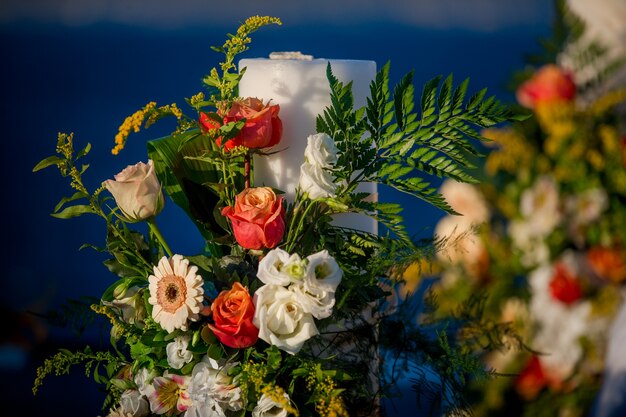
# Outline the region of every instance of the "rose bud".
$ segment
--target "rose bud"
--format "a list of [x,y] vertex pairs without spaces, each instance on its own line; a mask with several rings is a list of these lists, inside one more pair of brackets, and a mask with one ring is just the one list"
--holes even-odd
[[587,253],[587,260],[591,268],[596,275],[602,279],[607,280],[615,284],[620,284],[626,280],[626,250],[619,248],[613,248],[597,246],[589,249]]
[[104,182],[104,185],[113,196],[126,221],[133,222],[138,222],[157,215],[162,210],[164,203],[164,199],[159,181],[154,170],[153,161],[149,160],[147,164],[140,162],[134,165],[130,165],[118,174],[114,176],[114,180],[108,180]]
[[[282,123],[278,115],[280,107],[276,105],[265,104],[260,100],[256,98],[248,98],[241,101],[235,101],[228,113],[224,118],[224,124],[238,121],[245,118],[246,120],[245,124],[237,136],[227,141],[224,146],[227,151],[238,146],[243,146],[249,148],[264,148],[271,147],[279,143],[282,135]],[[221,139],[218,139],[218,145],[221,145]]]
[[519,103],[528,108],[534,109],[540,104],[555,102],[569,102],[575,99],[576,93],[576,86],[573,81],[572,76],[555,65],[546,65],[537,71],[533,77],[522,84],[518,89],[516,93],[517,99]]
[[273,248],[279,244],[283,237],[285,230],[285,214],[282,197],[277,197],[270,187],[259,187],[246,189],[236,196],[234,207],[228,206],[222,210],[222,215],[228,217],[231,221],[235,238],[240,245],[247,249]]
[[230,290],[225,290],[220,293],[211,306],[211,310],[214,323],[208,325],[220,342],[227,346],[234,348],[243,348],[251,346],[258,340],[259,330],[254,326],[253,321],[255,310],[254,303],[247,289],[239,283],[235,282]]

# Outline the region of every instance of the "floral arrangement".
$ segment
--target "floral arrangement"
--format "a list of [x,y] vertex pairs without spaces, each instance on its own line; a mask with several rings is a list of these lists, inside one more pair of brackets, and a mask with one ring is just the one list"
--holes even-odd
[[[534,113],[533,118],[503,129],[488,129],[484,134],[494,141],[484,164],[484,181],[479,187],[446,180],[440,191],[455,210],[465,216],[446,216],[437,224],[436,233],[457,241],[440,253],[437,267],[441,277],[437,291],[441,299],[454,303],[478,292],[486,292],[486,309],[493,317],[512,324],[515,331],[502,338],[502,353],[486,355],[486,365],[498,372],[514,376],[494,379],[485,385],[476,385],[477,411],[485,415],[516,414],[528,416],[585,415],[589,412],[602,380],[609,327],[623,299],[623,288],[626,281],[626,140],[620,106],[626,99],[626,88],[612,88],[593,98],[593,85],[577,83],[577,69],[589,77],[582,67],[564,68],[556,60],[539,65],[516,89],[517,102]],[[582,32],[580,21],[561,7],[561,25],[568,25],[570,32],[563,40],[570,48]],[[577,56],[593,56],[595,49],[587,45]],[[601,73],[594,81],[602,84]]]
[[[427,364],[440,378],[436,389],[443,407],[460,410],[461,375],[476,371],[478,362],[468,346],[473,338],[461,338],[456,329],[471,328],[476,324],[448,317],[437,321],[427,312],[407,319],[399,314],[401,302],[391,300],[391,287],[401,281],[404,269],[434,248],[411,240],[404,228],[398,203],[378,202],[356,189],[360,182],[376,182],[410,194],[447,211],[452,211],[426,175],[476,181],[467,172],[470,154],[478,154],[469,140],[483,138],[476,130],[518,117],[481,91],[465,102],[468,80],[453,89],[452,78],[435,78],[424,87],[419,115],[414,107],[411,73],[404,77],[391,93],[389,86],[389,63],[380,70],[372,84],[367,107],[354,110],[350,84],[340,83],[328,68],[332,105],[317,117],[317,131],[309,136],[294,203],[286,201],[279,190],[252,184],[253,154],[263,155],[280,150],[283,123],[278,105],[272,104],[271,97],[237,97],[237,85],[246,72],[233,72],[235,55],[247,51],[251,33],[267,24],[281,24],[277,18],[251,17],[217,50],[226,58],[203,79],[209,94],[199,93],[186,101],[194,116],[186,116],[176,104],[159,107],[152,102],[126,119],[116,135],[113,155],[122,151],[130,133],[149,126],[164,117],[176,117],[177,127],[171,135],[148,142],[148,160],[128,167],[91,193],[81,179],[88,167],[78,162],[90,152],[90,144],[76,153],[73,134],[59,134],[55,155],[42,160],[33,170],[54,166],[68,179],[75,194],[62,199],[52,215],[63,219],[94,214],[107,224],[104,246],[87,245],[110,256],[104,263],[115,279],[91,310],[111,322],[111,348],[102,350],[61,351],[40,366],[33,391],[37,392],[48,373],[62,374],[81,362],[107,392],[103,408],[110,408],[109,416],[183,415],[188,417],[203,416],[370,415],[381,411],[378,399],[387,394],[397,370],[388,379],[378,349],[407,354],[415,364]],[[169,246],[155,222],[168,198],[192,219],[207,244],[204,253],[184,256]],[[373,217],[389,230],[384,236],[333,225],[331,215],[347,212]],[[416,389],[421,396],[433,388],[424,384]],[[144,232],[134,226],[148,224]],[[403,330],[404,339],[393,332]]]

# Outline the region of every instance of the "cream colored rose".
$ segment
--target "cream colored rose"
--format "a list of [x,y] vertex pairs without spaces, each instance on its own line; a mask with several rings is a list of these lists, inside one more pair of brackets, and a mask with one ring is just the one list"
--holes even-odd
[[307,146],[304,153],[307,163],[316,166],[324,168],[332,168],[337,161],[337,156],[338,150],[332,138],[328,135],[324,133],[317,134],[308,136],[307,141]]
[[301,167],[299,182],[299,187],[303,192],[307,193],[310,199],[314,199],[330,197],[335,197],[335,193],[337,186],[334,182],[331,173],[323,168],[312,164],[304,163]]
[[104,182],[105,187],[113,196],[118,206],[128,221],[135,222],[141,221],[158,214],[163,207],[164,199],[159,181],[154,170],[153,161],[149,160],[147,164],[141,162],[127,167],[122,171],[114,176],[115,180],[108,180]]
[[271,285],[265,285],[256,291],[254,296],[255,314],[253,323],[259,330],[259,338],[291,354],[297,353],[302,347],[305,341],[319,333],[314,322],[313,316],[307,312],[295,293],[281,286]]

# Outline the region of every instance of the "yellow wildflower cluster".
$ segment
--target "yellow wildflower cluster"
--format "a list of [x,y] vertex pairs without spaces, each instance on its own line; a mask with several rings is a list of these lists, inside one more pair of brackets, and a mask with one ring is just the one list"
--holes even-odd
[[131,131],[136,133],[140,131],[141,126],[147,114],[151,113],[156,107],[156,102],[149,102],[146,106],[127,117],[119,128],[116,136],[115,137],[115,146],[112,150],[112,154],[117,155],[124,147]]
[[270,382],[265,384],[260,390],[261,394],[271,399],[274,403],[279,404],[279,407],[285,410],[289,414],[287,415],[299,416],[298,410],[294,408],[291,402],[288,397],[285,397],[285,393],[284,389]]
[[535,109],[537,118],[542,129],[547,135],[544,144],[544,150],[546,154],[552,157],[556,155],[563,149],[567,142],[576,131],[575,116],[575,109],[573,104],[560,102],[556,105],[549,103],[544,105],[540,105]]
[[257,364],[252,362],[248,362],[242,366],[242,382],[246,382],[239,385],[242,391],[243,397],[248,397],[248,391],[250,386],[257,387],[257,393],[259,398],[264,394],[290,414],[295,416],[299,416],[298,410],[294,408],[289,399],[284,396],[285,392],[284,389],[276,385],[272,382],[266,382],[265,380],[267,376],[267,368],[261,364]]
[[221,63],[222,71],[226,72],[235,68],[233,61],[234,56],[247,50],[247,46],[251,41],[249,34],[257,30],[263,26],[271,24],[276,24],[281,25],[282,23],[279,18],[266,16],[252,16],[245,21],[238,29],[236,34],[228,39],[226,41],[223,47],[226,52],[227,58],[225,62]]
[[155,102],[149,102],[146,106],[127,117],[119,128],[115,140],[116,145],[112,150],[113,155],[117,155],[123,149],[131,132],[138,133],[145,119],[145,128],[149,127],[162,117],[169,115],[174,115],[179,121],[183,116],[182,111],[177,107],[176,103],[174,103],[157,108]]
[[307,377],[307,390],[316,392],[316,410],[320,417],[349,417],[343,399],[340,394],[341,390],[338,390],[334,380],[329,376],[322,377],[321,379],[317,376],[315,372],[311,372]]
[[504,171],[513,174],[518,172],[520,167],[529,167],[536,153],[536,152],[524,137],[517,132],[511,129],[487,129],[481,133],[485,137],[497,143],[498,149],[490,153],[486,161],[485,166],[486,170],[489,175],[494,175],[500,171]]
[[127,334],[132,333],[134,327],[130,325],[119,319],[118,314],[113,308],[104,305],[96,304],[91,305],[91,309],[98,314],[104,315],[108,318],[112,325],[112,329],[111,334],[119,338],[120,337]]
[[626,88],[609,92],[601,97],[593,103],[591,105],[589,108],[589,112],[591,116],[600,116],[613,107],[617,105],[626,101]]
[[205,101],[205,95],[203,92],[199,92],[199,93],[193,96],[189,99],[191,106],[195,107],[197,106],[204,101]]

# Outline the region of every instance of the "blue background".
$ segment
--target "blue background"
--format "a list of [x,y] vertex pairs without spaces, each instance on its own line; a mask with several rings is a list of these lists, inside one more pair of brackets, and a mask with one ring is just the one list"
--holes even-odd
[[[208,47],[222,44],[226,32],[235,30],[239,21],[252,12],[235,19],[208,19],[211,23],[169,26],[143,22],[138,24],[105,16],[68,24],[54,14],[9,13],[12,2],[0,7],[0,124],[3,141],[1,229],[5,254],[0,295],[0,388],[3,410],[20,408],[19,415],[74,415],[95,416],[100,414],[101,397],[96,385],[77,368],[69,377],[50,378],[35,398],[30,392],[36,366],[59,347],[78,348],[84,344],[106,343],[109,335],[94,328],[79,337],[71,332],[50,327],[29,312],[43,312],[61,305],[65,300],[88,295],[97,297],[114,279],[100,263],[105,257],[91,250],[78,250],[83,243],[104,244],[103,223],[94,216],[62,221],[48,216],[61,197],[72,194],[68,184],[53,168],[34,175],[31,170],[38,161],[54,153],[57,132],[74,132],[77,149],[90,142],[93,146],[85,179],[90,190],[128,165],[145,159],[145,141],[169,132],[173,126],[164,123],[131,137],[126,149],[117,158],[109,154],[117,129],[125,117],[152,100],[161,105],[176,102],[184,108],[184,99],[202,90],[201,79],[222,58]],[[381,66],[390,59],[392,82],[414,68],[416,90],[435,75],[453,73],[458,81],[470,76],[470,93],[484,87],[507,103],[514,99],[506,84],[512,71],[522,68],[524,55],[538,50],[536,37],[548,35],[552,10],[550,2],[532,1],[533,9],[507,25],[514,11],[501,18],[505,21],[486,27],[445,20],[445,12],[436,25],[399,21],[395,17],[360,14],[353,18],[349,7],[332,18],[312,11],[297,14],[292,6],[283,18],[284,26],[266,28],[254,35],[252,47],[243,57],[267,56],[271,51],[299,50],[317,57],[374,60]],[[169,244],[179,253],[197,253],[203,246],[201,238],[185,215],[170,200],[158,221]],[[409,231],[419,237],[428,237],[441,213],[421,203],[382,188],[380,200],[403,202]],[[390,415],[405,415],[416,412],[410,399],[404,399],[387,408]],[[474,1],[482,10],[468,10],[468,21],[502,1]],[[437,7],[434,2],[421,1],[419,8]],[[457,7],[470,7],[459,1]]]

